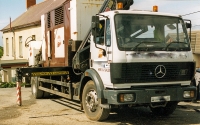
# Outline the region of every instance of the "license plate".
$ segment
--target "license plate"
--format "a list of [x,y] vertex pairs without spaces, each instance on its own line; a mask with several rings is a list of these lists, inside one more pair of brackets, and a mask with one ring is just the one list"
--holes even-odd
[[170,96],[154,96],[156,97],[151,97],[151,102],[161,102],[170,101]]

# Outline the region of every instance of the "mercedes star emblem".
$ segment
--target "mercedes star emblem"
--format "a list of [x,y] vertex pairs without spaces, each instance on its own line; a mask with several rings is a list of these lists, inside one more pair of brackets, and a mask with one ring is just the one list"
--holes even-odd
[[155,76],[158,78],[163,78],[165,76],[166,72],[166,68],[162,65],[158,65],[155,69]]

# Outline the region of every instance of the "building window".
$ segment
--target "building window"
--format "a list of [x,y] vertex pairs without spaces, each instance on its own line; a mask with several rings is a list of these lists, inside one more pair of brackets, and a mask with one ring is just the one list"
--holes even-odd
[[15,53],[14,49],[15,51],[14,46],[14,40],[12,36],[12,54],[13,58],[15,54],[14,51]]
[[10,39],[6,38],[6,56],[9,56],[9,40]]
[[23,48],[22,43],[22,36],[19,36],[19,57],[22,58],[23,58],[23,49],[22,46]]

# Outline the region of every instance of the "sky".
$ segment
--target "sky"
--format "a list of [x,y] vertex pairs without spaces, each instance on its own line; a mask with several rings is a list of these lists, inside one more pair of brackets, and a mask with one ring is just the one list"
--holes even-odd
[[[192,21],[192,30],[200,30],[200,0],[134,0],[134,4],[131,7],[131,9],[142,10],[152,10],[152,7],[155,5],[159,6],[158,7],[158,11],[161,12],[173,13],[175,14],[182,15],[184,19],[188,19]],[[2,29],[9,24],[10,18],[13,20],[15,19],[26,11],[26,0],[0,0],[0,30]],[[2,33],[1,31],[0,34],[0,46],[3,46]],[[41,2],[45,0],[36,0],[36,3],[40,3]]]
[[[10,17],[12,21],[25,12],[26,12],[26,0],[0,0],[0,30],[2,29],[8,25],[10,21]],[[2,32],[0,31],[0,46],[3,46]],[[43,0],[36,0],[36,3],[39,3],[45,1]]]

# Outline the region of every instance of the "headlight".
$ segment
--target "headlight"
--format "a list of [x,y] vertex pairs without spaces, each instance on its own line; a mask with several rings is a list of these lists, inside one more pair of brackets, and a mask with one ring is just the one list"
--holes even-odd
[[122,102],[130,102],[135,100],[134,95],[135,94],[120,94],[119,97],[119,101]]
[[186,98],[193,98],[195,96],[195,92],[193,91],[184,91],[183,93],[183,97]]

